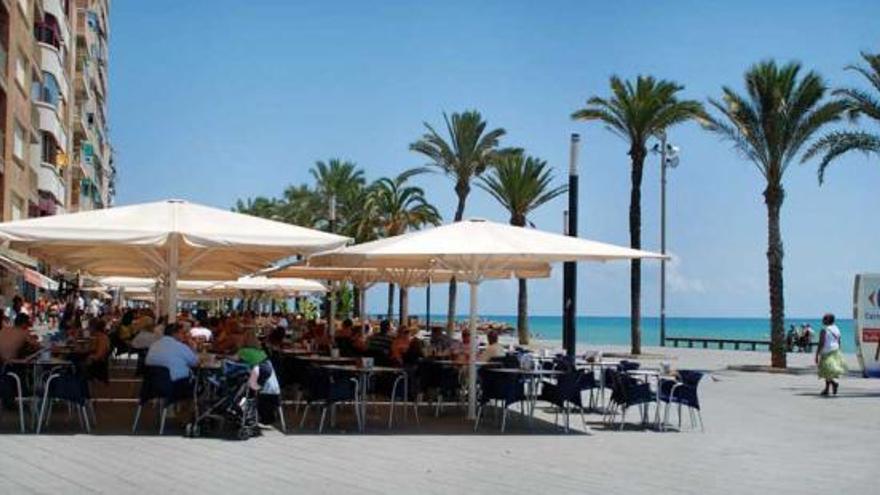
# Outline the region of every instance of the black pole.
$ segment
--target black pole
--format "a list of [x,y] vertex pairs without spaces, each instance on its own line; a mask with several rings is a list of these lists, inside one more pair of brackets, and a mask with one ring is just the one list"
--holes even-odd
[[429,278],[426,288],[426,320],[425,327],[426,331],[430,333],[431,309],[431,282]]
[[[576,291],[577,267],[576,262],[565,262],[564,266],[563,325],[563,344],[566,354],[570,357],[574,357],[576,346]],[[566,228],[566,235],[577,238],[578,214],[578,177],[577,162],[579,134],[572,134],[570,148],[570,162],[568,192],[568,206]]]

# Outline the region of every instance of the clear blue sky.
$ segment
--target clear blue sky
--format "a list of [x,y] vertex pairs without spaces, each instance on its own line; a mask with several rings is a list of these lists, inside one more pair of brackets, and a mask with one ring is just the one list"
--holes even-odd
[[[859,50],[880,51],[880,3],[875,1],[599,2],[498,1],[494,2],[336,2],[127,0],[114,2],[111,15],[111,132],[118,158],[118,204],[178,197],[227,208],[239,197],[279,194],[286,184],[305,182],[314,160],[336,157],[357,161],[372,179],[424,163],[407,146],[423,133],[422,121],[439,124],[442,112],[478,108],[491,124],[508,130],[504,144],[521,147],[553,164],[561,181],[566,177],[569,133],[582,134],[580,233],[587,238],[628,244],[629,163],[624,142],[598,125],[572,122],[568,116],[590,96],[608,94],[608,76],[650,74],[684,83],[688,98],[718,97],[722,84],[740,88],[743,70],[764,58],[796,59],[821,72],[834,85],[862,84],[842,67],[858,60]],[[670,270],[669,312],[674,315],[765,316],[768,312],[766,281],[766,211],[761,198],[762,177],[725,144],[691,124],[672,130],[669,139],[682,148],[681,166],[671,174],[669,188],[669,248],[678,258]],[[880,270],[880,231],[871,220],[877,207],[880,161],[852,155],[832,168],[826,186],[818,187],[814,164],[790,169],[783,220],[787,314],[812,317],[828,309],[849,316],[853,273]],[[580,265],[579,314],[628,315],[628,265]],[[651,157],[643,188],[644,247],[659,248],[659,183],[655,156]],[[531,311],[536,314],[560,314],[561,268],[551,280],[531,283]],[[482,294],[483,313],[515,313],[515,283],[495,282]],[[455,207],[451,182],[439,175],[420,179],[447,219]],[[506,221],[506,215],[484,191],[473,191],[465,214]],[[563,198],[539,210],[532,219],[540,229],[561,230]],[[650,263],[644,274],[644,314],[656,315],[658,268]],[[370,309],[379,311],[386,296],[379,287],[370,293]],[[445,287],[435,291],[434,312],[445,309]],[[424,310],[422,290],[412,293],[412,311]],[[464,289],[459,308],[466,308]]]

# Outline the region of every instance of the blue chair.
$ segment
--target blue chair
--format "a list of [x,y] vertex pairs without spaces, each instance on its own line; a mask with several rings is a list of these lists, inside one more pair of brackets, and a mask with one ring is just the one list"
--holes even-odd
[[705,431],[701,414],[701,410],[698,392],[698,386],[705,373],[692,370],[678,370],[678,380],[671,380],[665,379],[660,382],[659,399],[665,403],[663,425],[668,424],[669,408],[672,403],[678,404],[678,428],[681,429],[682,417],[682,406],[688,407],[692,428],[695,428],[698,418],[701,431]]
[[592,399],[592,389],[597,388],[597,383],[592,373],[572,369],[565,374],[558,376],[555,383],[543,381],[538,400],[548,402],[557,407],[554,424],[558,424],[558,410],[563,411],[565,418],[565,431],[569,432],[570,420],[570,405],[575,406],[580,413],[584,430],[590,431],[584,415],[585,406],[582,401],[582,392],[589,389],[591,393],[590,403]]
[[163,434],[168,409],[179,401],[192,398],[192,391],[187,391],[175,388],[167,368],[160,366],[144,366],[143,377],[139,397],[139,401],[132,427],[132,433],[136,432],[143,406],[151,401],[157,400],[160,409],[159,428],[159,435]]
[[19,415],[20,432],[25,433],[26,429],[25,425],[24,402],[22,382],[19,376],[15,372],[8,370],[4,364],[0,370],[0,402],[0,415],[8,403],[17,402]]
[[622,430],[626,419],[626,412],[629,407],[636,406],[640,406],[643,423],[646,418],[646,409],[649,404],[656,401],[656,395],[651,389],[650,384],[641,382],[630,376],[625,371],[619,370],[606,370],[606,377],[610,376],[612,384],[612,392],[608,408],[605,415],[605,421],[613,424],[613,416],[619,408],[621,416],[619,429]]
[[88,434],[91,430],[88,408],[92,408],[92,414],[94,418],[94,410],[92,405],[88,382],[84,374],[80,372],[75,368],[66,367],[53,370],[49,374],[43,387],[43,396],[40,406],[36,429],[37,434],[41,433],[43,425],[48,425],[52,410],[52,405],[55,401],[60,400],[68,403],[77,410],[79,420],[81,425]]
[[527,398],[524,392],[525,381],[521,374],[494,372],[490,369],[483,368],[478,371],[479,389],[478,408],[474,431],[478,430],[484,408],[491,400],[503,408],[501,424],[501,433],[505,431],[508,411],[509,406],[516,403],[521,403],[521,413],[524,413],[524,404]]
[[318,432],[322,434],[327,411],[333,409],[340,403],[350,403],[354,408],[359,432],[363,430],[363,421],[361,416],[360,397],[360,385],[357,379],[344,373],[335,373],[317,366],[308,368],[308,374],[304,397],[306,402],[300,422],[300,429],[304,426],[309,408],[313,405],[320,405],[322,412],[319,424]]
[[453,366],[445,366],[429,360],[423,360],[417,365],[416,372],[419,385],[419,395],[435,394],[435,417],[439,416],[443,400],[459,400],[462,396],[461,374],[459,369]]

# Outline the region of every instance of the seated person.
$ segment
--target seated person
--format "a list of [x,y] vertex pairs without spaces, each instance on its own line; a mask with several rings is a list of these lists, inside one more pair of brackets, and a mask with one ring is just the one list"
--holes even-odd
[[342,323],[340,328],[336,331],[335,337],[338,339],[342,338],[346,339],[350,338],[352,333],[353,327],[353,322],[350,318],[346,318]]
[[203,341],[204,342],[210,342],[213,338],[213,334],[211,330],[206,327],[203,320],[199,320],[189,331],[190,336],[194,339]]
[[451,350],[452,359],[459,362],[468,362],[471,350],[471,339],[469,330],[464,330],[461,334],[461,341],[454,341]]
[[424,344],[422,340],[418,338],[412,338],[408,347],[402,358],[403,364],[405,366],[411,366],[417,364],[425,356],[424,349]]
[[166,317],[162,316],[159,320],[158,324],[152,328],[147,327],[140,329],[130,343],[130,348],[137,350],[143,350],[148,349],[151,345],[162,337],[164,331],[164,327],[166,323]]
[[488,344],[484,350],[480,353],[479,358],[480,361],[489,361],[493,359],[502,357],[506,355],[506,351],[503,346],[499,342],[499,337],[497,331],[492,330],[487,334]]
[[374,357],[389,357],[392,339],[393,338],[389,335],[391,326],[389,320],[382,320],[378,333],[369,339],[367,353]]
[[362,327],[357,327],[353,329],[351,340],[351,347],[353,354],[358,355],[362,355],[367,351],[368,347],[368,343],[366,338]]
[[257,397],[257,413],[260,424],[270,424],[275,423],[277,410],[280,403],[280,388],[277,376],[267,354],[262,348],[254,330],[250,330],[245,333],[242,346],[234,358],[251,368],[248,384],[251,390],[260,393]]
[[168,369],[173,384],[175,397],[185,397],[191,394],[192,388],[191,378],[192,374],[191,369],[198,365],[198,358],[182,326],[173,323],[166,326],[163,337],[150,346],[144,363],[148,366],[159,366]]
[[22,357],[39,349],[39,344],[36,336],[30,331],[31,323],[30,317],[26,313],[20,312],[14,317],[14,323],[12,327],[5,325],[0,330],[0,363],[4,363],[12,359]]
[[265,345],[271,349],[280,349],[284,347],[284,343],[286,336],[286,329],[280,326],[275,326],[271,331],[266,338]]
[[106,322],[99,318],[93,318],[90,322],[90,332],[92,339],[92,347],[90,352],[85,358],[84,364],[87,378],[100,380],[104,382],[109,381],[108,361],[111,351],[111,342],[106,330],[107,326]]
[[453,339],[448,336],[441,327],[432,327],[431,332],[431,336],[429,341],[428,350],[429,355],[436,357],[442,357],[447,356],[451,353],[454,343]]
[[401,327],[398,331],[396,336],[391,343],[390,352],[390,357],[393,363],[400,365],[403,364],[403,357],[409,348],[411,339],[410,336],[409,329],[405,327]]

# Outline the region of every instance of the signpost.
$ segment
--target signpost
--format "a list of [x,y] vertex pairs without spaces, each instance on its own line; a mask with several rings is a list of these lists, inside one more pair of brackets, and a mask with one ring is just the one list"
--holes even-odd
[[880,274],[859,274],[855,276],[854,295],[854,314],[853,319],[855,327],[855,336],[857,355],[864,377],[880,378]]

